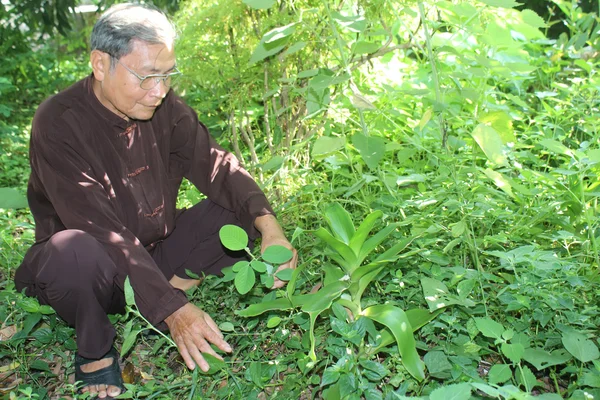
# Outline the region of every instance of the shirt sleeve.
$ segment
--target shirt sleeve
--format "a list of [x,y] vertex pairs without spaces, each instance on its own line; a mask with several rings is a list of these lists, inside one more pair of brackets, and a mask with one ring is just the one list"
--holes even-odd
[[176,162],[184,171],[183,175],[211,200],[223,207],[235,213],[243,228],[249,233],[251,238],[259,237],[259,233],[254,226],[255,217],[274,213],[264,193],[251,176],[240,164],[235,156],[218,145],[209,133],[205,125],[198,121],[196,113],[188,107],[180,104],[187,109],[177,120],[174,130],[171,143],[171,160]]
[[152,324],[156,325],[188,302],[185,293],[173,287],[161,272],[153,259],[134,234],[127,229],[120,220],[115,209],[111,192],[107,188],[106,177],[95,175],[84,154],[80,154],[76,144],[70,140],[70,133],[65,134],[65,129],[55,126],[32,130],[30,156],[32,168],[43,183],[43,192],[53,206],[63,225],[68,229],[82,230],[95,238],[106,250],[118,269],[117,285],[122,289],[125,278],[128,275],[135,294],[136,304],[139,310]]

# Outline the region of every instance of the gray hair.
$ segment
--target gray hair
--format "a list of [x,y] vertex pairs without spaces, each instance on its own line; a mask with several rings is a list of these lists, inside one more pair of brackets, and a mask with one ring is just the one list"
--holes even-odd
[[150,44],[162,44],[171,45],[177,37],[175,27],[165,14],[155,7],[143,4],[123,3],[111,7],[103,13],[93,28],[91,36],[91,49],[105,52],[111,56],[111,67],[115,66],[118,59],[132,52],[132,41],[137,40]]

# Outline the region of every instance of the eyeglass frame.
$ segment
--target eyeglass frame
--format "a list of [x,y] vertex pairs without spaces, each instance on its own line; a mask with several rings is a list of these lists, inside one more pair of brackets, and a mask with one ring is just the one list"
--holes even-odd
[[[162,81],[166,88],[170,88],[171,84],[167,84],[166,80],[174,76],[182,75],[182,72],[178,70],[176,66],[174,68],[174,72],[167,74],[150,74],[145,76],[141,76],[121,62],[121,61],[112,55],[108,53],[110,57],[114,59],[129,72],[133,75],[140,80],[140,88],[143,90],[152,90]],[[155,83],[155,85],[148,89],[143,88],[142,84],[144,80],[149,78],[154,78],[160,80]]]

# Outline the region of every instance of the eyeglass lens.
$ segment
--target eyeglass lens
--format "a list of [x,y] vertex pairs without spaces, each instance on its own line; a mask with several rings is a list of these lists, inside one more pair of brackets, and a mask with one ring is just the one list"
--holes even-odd
[[152,89],[162,81],[164,85],[168,88],[170,87],[172,83],[175,76],[172,76],[168,75],[170,76],[160,77],[148,77],[142,80],[140,84],[141,88],[145,90],[149,90]]

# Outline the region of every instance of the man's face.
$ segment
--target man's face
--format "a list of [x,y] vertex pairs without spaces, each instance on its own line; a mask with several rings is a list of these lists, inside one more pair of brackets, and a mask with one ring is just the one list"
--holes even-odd
[[126,119],[147,120],[151,118],[169,90],[162,81],[150,90],[145,90],[140,87],[140,79],[126,69],[123,65],[141,76],[153,74],[167,74],[174,71],[175,65],[175,55],[173,47],[162,44],[149,44],[139,41],[133,41],[133,51],[120,59],[112,69],[105,73],[99,86],[99,90],[95,90],[96,95],[103,105],[116,114]]

